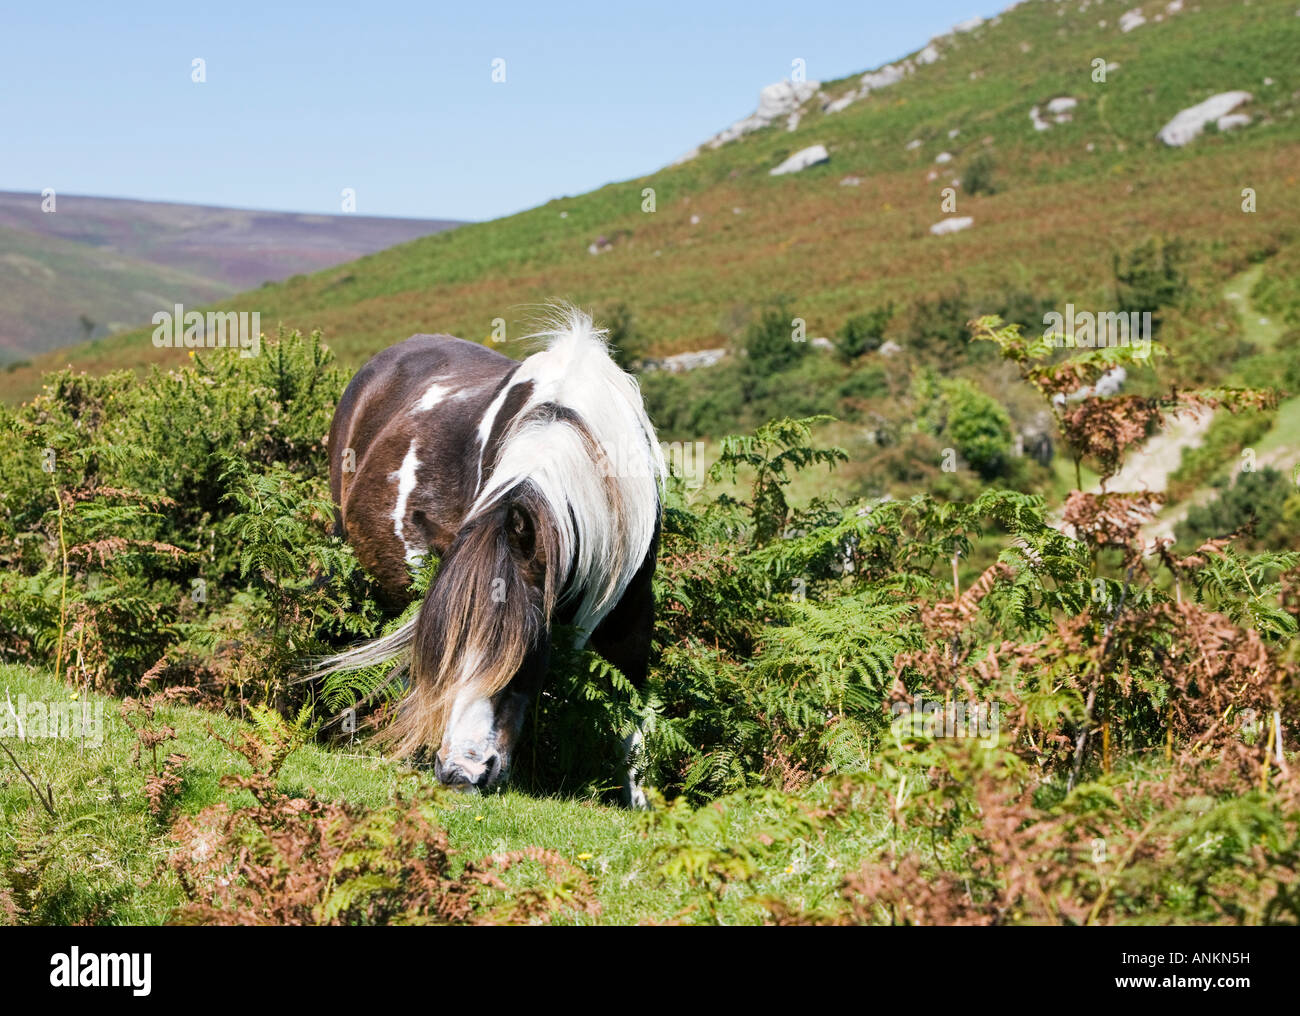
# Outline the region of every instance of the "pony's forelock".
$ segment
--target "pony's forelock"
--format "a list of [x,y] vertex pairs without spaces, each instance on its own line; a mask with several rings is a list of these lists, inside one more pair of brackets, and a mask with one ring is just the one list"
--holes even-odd
[[[411,690],[399,705],[396,719],[379,735],[401,755],[412,755],[422,747],[440,744],[458,698],[489,699],[509,685],[530,652],[545,644],[562,577],[548,562],[562,563],[555,526],[540,498],[525,486],[508,493],[494,508],[467,521],[441,563],[437,575],[414,620],[410,649]],[[535,547],[530,560],[522,560],[513,549],[502,517],[512,506],[528,512],[532,520]]]

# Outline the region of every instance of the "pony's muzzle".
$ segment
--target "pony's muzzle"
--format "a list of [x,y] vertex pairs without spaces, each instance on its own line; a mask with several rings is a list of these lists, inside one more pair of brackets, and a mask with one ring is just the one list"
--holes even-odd
[[502,759],[498,752],[481,752],[473,748],[458,752],[450,752],[445,763],[440,756],[435,756],[435,775],[442,785],[461,789],[482,791],[491,788],[499,779],[502,773]]

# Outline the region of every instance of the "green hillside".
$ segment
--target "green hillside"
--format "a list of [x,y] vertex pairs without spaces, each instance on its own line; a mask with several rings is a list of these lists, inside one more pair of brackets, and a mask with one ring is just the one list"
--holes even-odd
[[[261,312],[264,324],[320,329],[344,362],[357,363],[379,348],[416,331],[441,330],[483,339],[499,316],[519,335],[536,303],[561,296],[601,310],[625,304],[649,348],[660,353],[726,344],[734,335],[734,315],[785,293],[813,335],[832,334],[854,313],[888,299],[904,305],[963,280],[975,297],[992,301],[1011,288],[1087,305],[1111,302],[1111,255],[1134,238],[1157,232],[1185,238],[1224,272],[1292,240],[1300,215],[1295,173],[1300,137],[1296,98],[1300,24],[1290,3],[1207,0],[1156,21],[1166,4],[1146,3],[1147,23],[1125,34],[1117,27],[1127,3],[1040,3],[1023,4],[970,32],[937,40],[940,60],[834,114],[822,114],[814,98],[794,133],[776,125],[676,166],[509,217],[409,243],[344,266],[246,293],[225,305]],[[0,393],[12,400],[35,392],[39,369],[67,362],[89,370],[169,360],[137,332],[65,351],[5,378]],[[1155,135],[1178,111],[1215,93],[1235,89],[1252,92],[1251,125],[1225,134],[1208,133],[1182,149],[1167,148]],[[958,214],[974,217],[974,227],[955,236],[930,236],[929,227],[943,218],[940,189],[965,174],[980,153],[990,153],[996,194],[958,194]],[[1061,95],[1078,99],[1071,122],[1035,132],[1029,110]],[[767,172],[795,150],[826,144],[830,163],[775,178]],[[1258,214],[1240,210],[1244,186],[1258,190]],[[858,83],[852,78],[822,84],[829,100]],[[1115,65],[1102,84],[1091,80],[1096,57]],[[587,247],[601,235],[613,239],[612,249],[593,257]],[[655,189],[655,212],[641,211],[646,186]],[[945,150],[954,157],[946,166],[933,162]],[[840,186],[846,176],[860,177],[859,186]]]

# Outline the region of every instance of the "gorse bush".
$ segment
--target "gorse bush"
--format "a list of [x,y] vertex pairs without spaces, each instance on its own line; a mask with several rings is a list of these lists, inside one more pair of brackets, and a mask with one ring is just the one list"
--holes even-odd
[[1155,314],[1164,308],[1175,306],[1187,295],[1188,283],[1186,268],[1190,255],[1185,243],[1177,239],[1171,240],[1152,237],[1121,253],[1114,255],[1114,276],[1118,309],[1122,312],[1148,312]]
[[888,304],[865,313],[853,316],[846,321],[839,332],[837,342],[837,353],[847,362],[851,362],[866,353],[875,351],[882,345],[884,332],[894,315],[894,304]]
[[646,345],[643,337],[636,328],[635,319],[629,307],[623,303],[617,303],[600,316],[608,332],[608,338],[611,355],[623,370],[634,371],[639,369],[644,358]]
[[951,384],[946,394],[949,406],[947,426],[961,454],[982,477],[989,479],[1004,473],[1008,470],[1013,452],[1013,438],[1010,418],[1001,404],[968,382],[960,380]]
[[947,369],[956,364],[968,347],[967,322],[971,315],[970,301],[964,285],[959,284],[933,297],[920,299],[913,305],[907,332],[909,344]]
[[319,340],[292,333],[267,343],[260,358],[200,354],[186,368],[138,377],[126,372],[95,378],[64,372],[51,375],[41,395],[17,410],[0,411],[6,441],[0,471],[0,655],[47,663],[88,686],[121,693],[155,680],[193,682],[211,696],[280,701],[293,662],[331,643],[372,633],[379,621],[373,598],[348,549],[332,534],[323,442],[344,378]]
[[921,371],[914,384],[914,397],[918,406],[918,426],[936,437],[952,441],[956,452],[985,480],[1005,475],[1010,471],[1014,442],[1010,417],[1002,405],[964,378],[938,380],[931,371]]
[[994,194],[1000,189],[995,178],[996,163],[990,152],[982,151],[972,158],[963,171],[961,179],[963,189],[971,195]]
[[756,320],[747,327],[741,339],[740,347],[744,354],[744,371],[747,381],[751,386],[760,380],[785,371],[796,365],[808,352],[807,341],[796,341],[792,313],[784,301],[764,309]]

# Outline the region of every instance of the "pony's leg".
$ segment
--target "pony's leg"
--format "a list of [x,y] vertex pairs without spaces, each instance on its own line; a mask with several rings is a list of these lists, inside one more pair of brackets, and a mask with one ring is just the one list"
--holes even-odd
[[642,772],[640,767],[644,743],[644,717],[641,717],[632,732],[623,742],[624,756],[627,761],[626,779],[624,790],[624,804],[634,810],[649,810],[650,806],[641,782]]
[[[591,646],[623,673],[639,692],[644,688],[649,666],[654,614],[652,581],[655,565],[656,548],[653,544],[646,560],[618,603],[596,628],[591,637]],[[643,809],[650,807],[640,782],[644,716],[640,717],[634,730],[623,742],[623,749],[628,768],[624,788],[624,801],[630,808]]]

